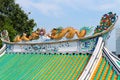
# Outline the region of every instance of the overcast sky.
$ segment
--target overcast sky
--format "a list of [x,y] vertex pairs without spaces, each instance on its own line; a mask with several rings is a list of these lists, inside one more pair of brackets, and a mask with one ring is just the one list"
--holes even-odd
[[[38,26],[39,28],[43,27],[47,29],[49,31],[53,28],[61,26],[64,27],[71,26],[77,29],[79,29],[83,27],[84,26],[94,26],[96,27],[98,25],[102,15],[111,11],[117,13],[119,16],[120,14],[120,10],[119,6],[120,4],[120,0],[16,0],[16,3],[20,4],[20,5],[22,8],[26,13],[31,12],[31,14],[29,14],[29,18],[33,18],[37,24],[37,27],[36,25],[35,30]],[[111,36],[108,42],[107,46],[111,51],[115,51],[116,50],[115,45],[115,30],[111,33],[110,37]],[[115,26],[118,27],[120,22],[117,22],[119,23]]]

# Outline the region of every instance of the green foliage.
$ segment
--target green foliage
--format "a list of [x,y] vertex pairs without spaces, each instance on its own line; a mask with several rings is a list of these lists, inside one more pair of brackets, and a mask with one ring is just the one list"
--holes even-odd
[[29,15],[25,13],[18,4],[15,3],[15,0],[0,0],[0,32],[5,29],[8,30],[9,35],[11,40],[14,40],[12,39],[16,36],[15,35],[24,33],[24,32],[28,34],[29,35],[32,31],[34,27],[36,24],[33,19],[29,19],[28,16]]

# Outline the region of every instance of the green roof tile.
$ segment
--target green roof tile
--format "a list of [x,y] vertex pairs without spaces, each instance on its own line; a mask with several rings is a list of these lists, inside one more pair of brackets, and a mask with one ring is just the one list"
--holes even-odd
[[[94,80],[110,80],[108,79],[113,80],[118,80],[116,79],[120,80],[118,75],[117,74],[113,69],[112,67],[105,58],[106,57],[103,57],[100,65],[98,69],[98,70],[95,75]],[[118,77],[118,78],[117,79],[117,77]]]
[[33,79],[38,80],[36,79],[42,80],[42,79],[46,80],[51,79],[60,79],[69,80],[74,79],[74,80],[78,79],[83,70],[87,63],[90,57],[91,56],[86,54],[74,55],[64,55],[56,54],[58,55],[53,54],[49,55],[45,54],[4,54],[0,59],[0,80],[7,80],[5,79],[14,80],[28,80]]

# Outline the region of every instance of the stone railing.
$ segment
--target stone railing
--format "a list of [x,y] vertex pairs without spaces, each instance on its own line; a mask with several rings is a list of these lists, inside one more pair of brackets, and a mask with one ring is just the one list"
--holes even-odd
[[83,40],[74,40],[64,41],[54,42],[38,43],[14,43],[14,44],[5,42],[3,43],[7,45],[6,52],[7,53],[71,53],[69,52],[74,53],[74,52],[77,53],[91,53],[93,52],[95,47],[98,40],[97,36],[96,38],[94,38],[87,40],[89,39]]

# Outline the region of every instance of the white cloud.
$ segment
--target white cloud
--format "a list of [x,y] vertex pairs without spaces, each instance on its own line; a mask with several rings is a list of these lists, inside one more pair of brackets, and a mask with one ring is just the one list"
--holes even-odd
[[40,12],[46,15],[52,15],[59,16],[60,14],[61,8],[55,4],[43,3],[36,3],[31,5],[40,11]]
[[109,1],[111,0],[107,1],[97,1],[91,0],[91,3],[89,3],[85,4],[89,6],[85,7],[91,10],[100,11],[113,10],[118,9],[119,5],[120,5],[120,1],[119,0]]
[[58,5],[52,3],[44,2],[33,2],[30,0],[16,0],[16,3],[20,4],[20,6],[23,6],[21,7],[27,10],[29,9],[29,12],[31,8],[39,11],[37,11],[39,15],[39,12],[45,15],[51,16],[49,15],[58,16],[63,15],[62,10]]
[[113,4],[105,4],[98,6],[98,10],[104,10],[111,9],[115,8],[115,5]]
[[66,9],[72,10],[70,9],[79,10],[77,11],[81,10],[82,11],[83,9],[88,10],[101,11],[105,11],[109,9],[110,10],[118,9],[119,5],[120,5],[120,1],[118,0],[113,0],[115,1],[110,0],[106,1],[102,1],[98,0],[100,1],[96,0],[98,1],[94,0],[49,0],[51,1],[47,0],[44,0],[40,1],[42,0],[35,2],[37,1],[27,0],[16,0],[16,3],[19,3],[22,7],[26,9],[26,10],[29,9],[29,12],[31,8],[34,8],[38,10],[38,12],[43,13],[41,14],[52,16],[50,15],[56,16],[60,16],[64,14],[65,14]]
[[31,6],[32,2],[29,0],[16,0],[16,3],[21,4],[19,5],[25,8],[27,8]]
[[118,8],[120,4],[120,2],[119,4],[116,0],[115,2],[111,2],[99,4],[92,3],[94,4],[91,6],[91,9],[98,11],[102,11],[111,10],[119,9]]
[[96,11],[94,10],[99,11],[104,11],[110,9],[111,10],[118,9],[118,8],[120,4],[120,0],[113,0],[115,1],[109,0],[104,1],[98,0],[52,0],[58,3],[56,4],[63,4],[67,6],[71,7],[75,9],[87,9],[92,10]]

